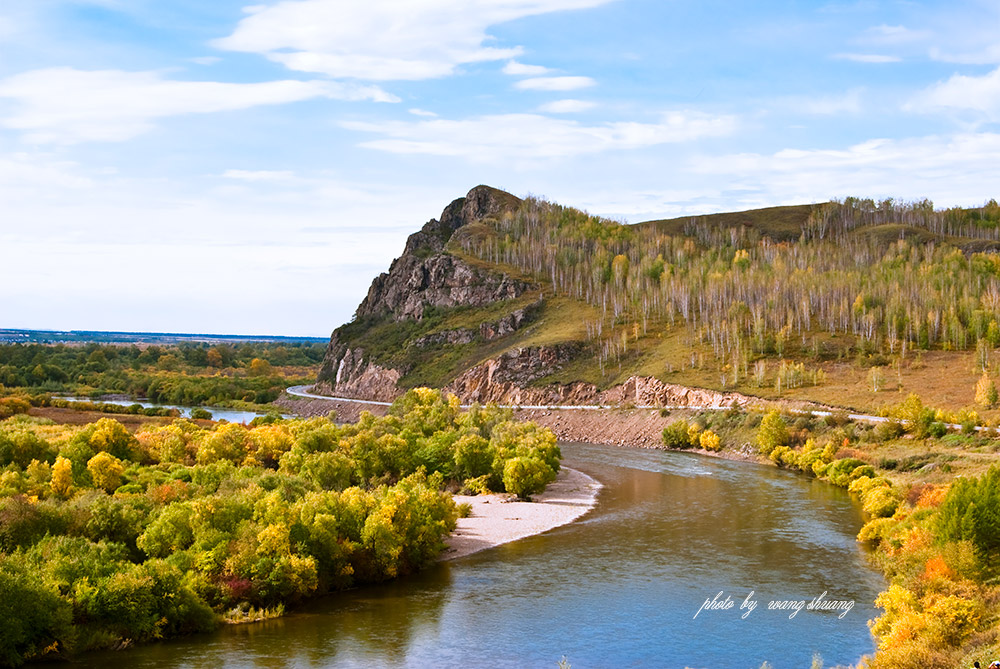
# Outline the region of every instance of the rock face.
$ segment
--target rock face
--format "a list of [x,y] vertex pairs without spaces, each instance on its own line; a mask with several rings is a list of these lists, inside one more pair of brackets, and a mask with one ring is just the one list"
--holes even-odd
[[597,396],[597,390],[593,384],[581,383],[543,387],[528,387],[532,382],[561,368],[580,352],[576,345],[560,345],[545,347],[531,347],[514,349],[474,367],[457,377],[446,389],[465,402],[508,404],[529,404],[582,403]]
[[632,376],[623,384],[609,389],[600,394],[599,403],[617,405],[693,407],[745,407],[760,400],[739,393],[725,392],[694,388],[661,382],[657,378]]
[[[321,392],[343,397],[381,401],[393,401],[400,393],[398,384],[401,374],[398,370],[387,368],[365,360],[364,351],[358,348],[352,349],[337,345],[333,336],[315,389]],[[336,361],[328,368],[328,360]]]
[[[499,217],[516,210],[522,201],[511,194],[485,186],[476,186],[464,197],[454,201],[445,208],[439,219],[433,219],[408,238],[404,253],[393,262],[388,272],[382,274],[373,281],[367,295],[357,310],[357,319],[390,318],[397,321],[421,320],[427,307],[449,308],[461,306],[482,307],[500,301],[517,298],[530,288],[530,284],[505,275],[477,268],[444,251],[445,245],[456,230],[480,220]],[[376,364],[366,357],[365,351],[344,340],[339,330],[332,335],[317,382],[319,388],[337,395],[370,399],[391,400],[400,393],[398,386],[401,371]],[[474,330],[457,330],[424,336],[417,346],[468,343],[478,334]],[[497,338],[514,331],[527,317],[525,310],[519,310],[482,330],[483,338]]]
[[485,306],[494,302],[518,297],[529,288],[528,284],[501,274],[484,271],[473,267],[456,257],[443,253],[444,246],[456,230],[475,221],[501,216],[516,209],[521,201],[513,195],[485,186],[477,186],[464,197],[457,199],[445,208],[439,220],[433,219],[420,230],[409,237],[403,254],[393,262],[388,272],[382,274],[373,281],[366,297],[356,311],[359,318],[391,314],[396,320],[421,320],[425,307]]
[[542,303],[540,299],[526,307],[517,310],[492,323],[482,323],[479,328],[480,336],[487,341],[492,341],[512,334],[534,318]]
[[358,317],[381,316],[389,314],[396,320],[420,320],[427,306],[447,308],[459,306],[482,307],[498,301],[513,299],[520,296],[529,288],[529,284],[504,275],[483,271],[472,267],[457,257],[441,253],[424,258],[411,254],[405,254],[392,263],[389,273],[384,273],[374,280],[367,296],[357,310]]

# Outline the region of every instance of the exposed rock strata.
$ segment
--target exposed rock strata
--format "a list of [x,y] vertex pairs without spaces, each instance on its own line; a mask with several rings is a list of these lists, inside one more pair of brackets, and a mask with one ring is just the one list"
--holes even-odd
[[363,349],[352,349],[336,345],[336,336],[331,342],[334,356],[328,347],[327,360],[334,359],[335,363],[328,370],[325,363],[316,387],[318,392],[343,397],[381,401],[391,401],[401,393],[398,384],[401,374],[398,370],[384,367],[365,360]]
[[446,243],[457,229],[479,220],[498,217],[515,210],[522,202],[513,195],[485,186],[478,186],[446,207],[439,219],[432,219],[419,231],[409,237],[403,254],[393,262],[388,272],[382,274],[373,281],[366,297],[356,311],[359,318],[390,315],[396,320],[421,319],[426,307],[485,306],[494,302],[518,297],[530,287],[527,283],[496,273],[475,268],[458,258],[443,252]]
[[[446,207],[438,219],[433,219],[409,237],[403,254],[392,263],[389,271],[378,276],[372,283],[356,314],[359,319],[421,320],[427,308],[480,307],[521,296],[532,285],[504,274],[474,267],[457,257],[444,252],[445,245],[455,231],[474,222],[499,217],[516,210],[522,201],[513,195],[485,186],[478,186]],[[337,395],[383,399],[399,394],[397,383],[405,370],[391,369],[366,358],[364,350],[341,338],[339,330],[332,335],[317,381]],[[478,331],[481,337],[489,339],[505,336],[520,327],[526,316],[522,309]],[[422,345],[470,343],[475,338],[476,330],[434,334],[417,344]]]
[[437,253],[426,258],[405,254],[393,262],[389,272],[382,274],[373,281],[367,296],[359,307],[357,313],[359,318],[390,315],[396,320],[421,320],[427,307],[449,308],[460,306],[483,307],[499,301],[517,298],[531,287],[528,283],[502,275],[474,268],[457,257],[441,253]]

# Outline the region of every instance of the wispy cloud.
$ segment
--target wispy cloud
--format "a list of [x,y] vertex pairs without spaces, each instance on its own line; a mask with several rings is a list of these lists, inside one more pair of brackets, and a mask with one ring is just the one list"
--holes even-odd
[[564,99],[545,103],[539,107],[539,111],[547,113],[567,114],[583,112],[595,108],[597,103],[575,99]]
[[294,70],[326,74],[332,77],[375,81],[427,79],[451,75],[459,65],[479,62],[515,59],[522,51],[518,46],[500,47],[490,44],[491,38],[486,31],[490,26],[530,16],[557,11],[590,8],[605,4],[612,0],[438,0],[431,2],[384,0],[346,3],[341,0],[284,0],[269,6],[260,5],[248,8],[249,15],[241,21],[231,35],[213,42],[220,49],[261,54]]
[[515,88],[522,90],[553,91],[572,91],[593,86],[597,83],[592,78],[584,76],[558,76],[556,77],[537,77],[525,79],[520,81],[515,84]]
[[671,143],[688,142],[703,138],[727,135],[733,132],[737,124],[735,117],[729,116],[714,117],[692,112],[665,113],[657,123],[616,122],[588,125],[565,119],[558,119],[536,114],[514,114],[487,116],[464,120],[434,120],[414,122],[349,122],[341,124],[348,129],[382,135],[382,139],[366,141],[360,145],[376,150],[402,154],[420,154],[461,157],[473,162],[518,161],[576,156],[619,150],[629,150]]
[[875,44],[892,45],[907,44],[925,40],[931,36],[932,32],[922,29],[912,29],[902,25],[889,25],[883,24],[867,28],[862,37],[862,41]]
[[948,49],[944,49],[940,47],[932,47],[929,52],[931,58],[938,61],[957,64],[972,65],[987,65],[1000,63],[1000,43],[994,42],[977,48],[971,48],[966,44]]
[[859,53],[837,53],[832,57],[839,60],[845,60],[862,63],[882,64],[902,62],[902,58],[898,56],[883,54]]
[[294,172],[283,170],[247,170],[231,169],[226,171],[222,174],[223,178],[253,182],[280,182],[289,181],[295,178]]
[[544,66],[525,64],[515,61],[509,61],[502,70],[504,74],[515,76],[542,76],[552,71],[548,68]]
[[691,167],[693,172],[725,180],[731,188],[745,191],[749,204],[823,201],[833,197],[862,194],[873,197],[895,196],[907,198],[929,197],[944,205],[979,203],[994,192],[1000,179],[1000,133],[965,133],[952,136],[932,136],[901,139],[875,139],[841,149],[825,150],[785,149],[772,154],[742,153],[699,158]]
[[904,106],[904,110],[927,113],[943,112],[971,112],[992,121],[1000,120],[1000,67],[990,73],[983,76],[954,75],[946,81],[934,85],[916,95]]
[[240,110],[262,105],[284,104],[319,98],[350,100],[397,101],[394,97],[374,86],[358,86],[326,81],[277,81],[243,84],[202,81],[180,81],[164,79],[159,72],[129,72],[118,70],[87,71],[71,68],[51,68],[25,72],[0,81],[0,97],[14,101],[14,111],[0,117],[0,126],[23,132],[28,140],[35,143],[74,143],[88,141],[121,141],[130,139],[151,129],[155,120],[175,115]]

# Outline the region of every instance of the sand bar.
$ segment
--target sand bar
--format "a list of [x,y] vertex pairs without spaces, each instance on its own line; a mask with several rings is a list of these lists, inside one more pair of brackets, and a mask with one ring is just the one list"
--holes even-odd
[[574,469],[562,467],[555,481],[548,485],[544,493],[534,496],[532,502],[517,502],[512,495],[498,494],[471,496],[455,495],[454,499],[457,504],[470,503],[473,511],[469,517],[458,519],[457,528],[446,541],[447,546],[438,560],[447,560],[465,556],[488,548],[540,533],[571,522],[583,515],[595,505],[601,484],[590,476]]

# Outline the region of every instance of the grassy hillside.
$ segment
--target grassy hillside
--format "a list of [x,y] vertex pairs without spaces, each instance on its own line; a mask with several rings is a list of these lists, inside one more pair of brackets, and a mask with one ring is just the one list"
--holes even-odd
[[[514,212],[459,228],[445,249],[474,266],[530,281],[539,288],[515,300],[496,302],[487,307],[428,310],[422,321],[360,320],[343,327],[341,340],[363,348],[374,361],[402,370],[404,386],[443,385],[469,367],[515,347],[577,343],[579,358],[534,383],[589,381],[604,389],[638,373],[674,383],[774,397],[805,399],[868,410],[895,402],[915,390],[935,405],[954,410],[975,404],[975,386],[985,369],[990,379],[998,372],[1000,337],[1000,208],[993,203],[977,209],[934,210],[931,204],[848,199],[843,202],[794,206],[624,225],[548,202],[528,198]],[[478,334],[478,325],[495,321],[542,299],[528,323],[502,339],[487,341]],[[427,343],[427,336],[465,329],[472,333],[460,342]]]

